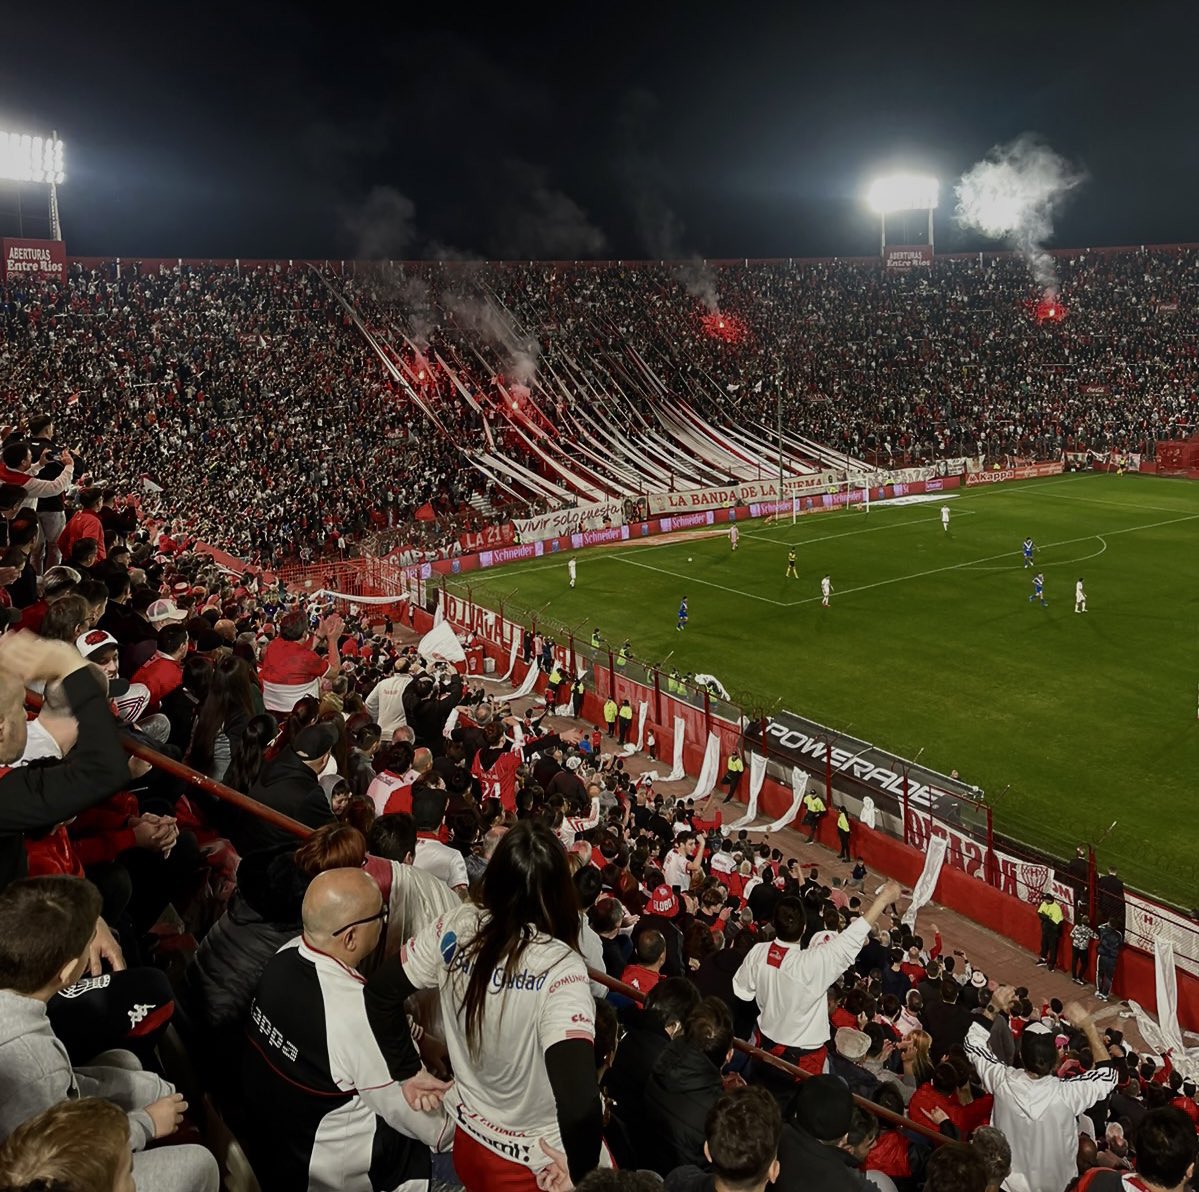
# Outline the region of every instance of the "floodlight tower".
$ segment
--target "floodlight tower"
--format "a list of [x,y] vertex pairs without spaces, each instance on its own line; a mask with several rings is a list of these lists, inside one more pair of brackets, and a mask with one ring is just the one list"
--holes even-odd
[[870,186],[866,196],[868,204],[880,218],[880,255],[885,256],[887,243],[887,215],[902,212],[920,210],[927,211],[928,225],[928,243],[930,251],[934,248],[934,232],[933,213],[938,205],[939,189],[938,181],[931,176],[914,174],[896,174],[877,179]]
[[57,186],[64,181],[64,154],[63,143],[54,131],[49,138],[31,135],[0,131],[0,179],[10,181],[18,185],[29,183],[47,185],[49,189],[48,203],[50,239],[62,240],[57,200]]

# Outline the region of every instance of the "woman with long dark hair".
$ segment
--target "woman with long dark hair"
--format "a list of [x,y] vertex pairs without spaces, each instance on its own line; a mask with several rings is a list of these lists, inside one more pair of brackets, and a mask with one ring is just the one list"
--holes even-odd
[[246,795],[257,780],[263,766],[267,752],[278,731],[275,719],[270,714],[261,714],[250,719],[242,733],[238,749],[233,753],[224,778],[225,784]]
[[168,742],[183,752],[191,739],[198,711],[205,701],[211,684],[213,669],[211,661],[202,654],[187,654],[183,662],[183,680],[181,686],[166,695],[162,701],[162,710],[170,722],[170,731]]
[[[437,988],[455,1082],[445,1101],[457,1125],[453,1162],[467,1192],[535,1192],[538,1174],[551,1167],[551,1150],[564,1152],[571,1177],[576,1181],[598,1163],[601,1140],[601,1109],[594,1058],[594,1006],[585,963],[578,950],[580,922],[577,897],[563,845],[546,825],[526,819],[505,833],[487,866],[476,899],[444,915],[417,935],[370,979],[366,993],[367,1010],[377,1037],[384,1040],[408,1030],[403,1001],[416,989]],[[392,1071],[398,1080],[412,1073]]]
[[223,779],[246,725],[254,714],[251,677],[245,663],[231,653],[220,658],[213,667],[208,693],[197,714],[187,758],[190,765],[219,781]]

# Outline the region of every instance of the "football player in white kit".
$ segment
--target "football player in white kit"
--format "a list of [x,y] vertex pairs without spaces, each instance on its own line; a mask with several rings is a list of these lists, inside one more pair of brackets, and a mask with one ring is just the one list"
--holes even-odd
[[569,587],[573,589],[576,585],[576,560],[572,558],[568,561]]
[[830,596],[832,591],[830,578],[827,574],[821,581],[822,606],[829,607]]
[[1075,597],[1075,607],[1074,611],[1077,613],[1086,613],[1086,597],[1083,580],[1080,576],[1076,582]]
[[729,533],[729,537],[731,545],[731,550],[735,552],[738,546],[739,531],[738,526],[734,525],[730,527]]
[[944,531],[948,533],[950,517],[950,509],[948,505],[943,505],[940,510],[942,523]]

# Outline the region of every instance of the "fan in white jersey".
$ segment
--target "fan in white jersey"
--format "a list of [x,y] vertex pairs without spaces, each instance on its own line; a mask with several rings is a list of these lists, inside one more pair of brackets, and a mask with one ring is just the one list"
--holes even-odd
[[1077,613],[1086,613],[1086,596],[1083,579],[1079,577],[1076,583],[1075,598],[1075,607],[1074,611]]
[[577,897],[563,846],[546,825],[522,819],[503,836],[485,870],[478,899],[446,914],[415,936],[371,977],[366,994],[368,1013],[378,1037],[408,1030],[403,1002],[415,989],[437,989],[455,1082],[444,1102],[456,1125],[453,1163],[467,1192],[521,1183],[551,1165],[549,1149],[564,1152],[571,1177],[577,1181],[601,1159],[601,1108],[594,1058],[594,1006],[586,965],[578,950],[580,924]]
[[577,566],[575,558],[571,558],[568,562],[569,583],[569,587],[573,589],[576,585],[576,572]]

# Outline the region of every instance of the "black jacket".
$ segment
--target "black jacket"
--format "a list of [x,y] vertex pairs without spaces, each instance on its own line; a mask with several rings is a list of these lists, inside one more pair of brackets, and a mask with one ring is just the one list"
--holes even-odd
[[611,1067],[605,1078],[604,1085],[610,1097],[615,1101],[617,1114],[632,1130],[644,1121],[644,1095],[650,1073],[655,1063],[670,1041],[659,1015],[653,1011],[631,1009],[623,1016],[627,1031],[618,1048]]
[[[329,802],[315,774],[289,746],[273,761],[266,766],[249,793],[252,798],[314,829],[335,821]],[[269,824],[247,812],[239,812],[231,825],[230,838],[243,858],[263,849],[279,847],[295,842],[296,837],[287,831]]]
[[932,1039],[930,1053],[935,1064],[953,1047],[963,1043],[973,1019],[972,1012],[959,1002],[951,1004],[939,1000],[926,1002],[920,1015],[921,1023]]
[[238,868],[237,887],[226,910],[204,938],[185,972],[185,987],[188,993],[191,1013],[212,1028],[240,1026],[245,1022],[258,982],[269,960],[283,945],[302,931],[301,908],[307,884],[294,864],[290,847],[277,852],[255,854],[243,860]]
[[645,1091],[645,1124],[654,1144],[639,1153],[640,1163],[664,1175],[681,1165],[702,1163],[707,1115],[722,1092],[721,1072],[701,1051],[681,1040],[674,1040],[667,1044],[651,1071]]
[[90,671],[84,668],[66,677],[64,691],[79,728],[78,741],[63,760],[40,761],[12,770],[0,777],[0,890],[27,874],[27,864],[23,838],[25,832],[43,832],[114,795],[129,782],[128,760],[118,735],[117,724],[100,689]]
[[692,1164],[675,1169],[664,1180],[664,1192],[716,1192],[715,1175]]
[[858,1170],[852,1157],[845,1151],[819,1141],[793,1125],[784,1125],[779,1150],[780,1175],[773,1187],[778,1192],[872,1192],[875,1186]]

